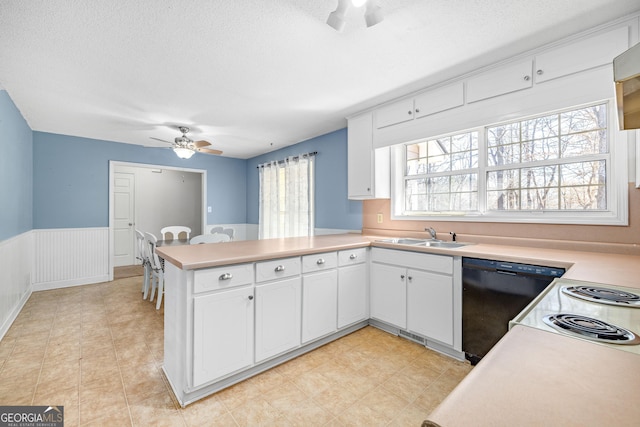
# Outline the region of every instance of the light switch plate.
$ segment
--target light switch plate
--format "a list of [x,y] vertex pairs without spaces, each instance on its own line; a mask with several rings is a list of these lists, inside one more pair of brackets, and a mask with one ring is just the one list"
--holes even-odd
[[207,212],[210,213],[212,213],[212,207],[210,206],[207,207]]

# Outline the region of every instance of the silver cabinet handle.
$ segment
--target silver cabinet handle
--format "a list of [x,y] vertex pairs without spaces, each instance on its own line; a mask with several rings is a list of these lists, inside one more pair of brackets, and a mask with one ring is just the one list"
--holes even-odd
[[542,69],[538,69],[536,73],[538,74],[536,75],[541,75],[543,74],[543,70]]
[[403,279],[405,278],[405,275],[402,275],[400,276],[402,280]]
[[407,278],[410,282],[412,280],[412,276],[408,276]]
[[321,265],[325,264],[325,260],[321,258],[317,260],[317,264],[320,265]]
[[252,295],[248,296],[249,301],[250,300],[253,300],[255,298],[253,297],[255,296]]
[[420,109],[418,108],[416,108],[415,112],[418,113],[420,112]]
[[219,276],[219,280],[228,280],[232,279],[233,275],[230,273],[225,273]]
[[527,81],[531,80],[530,79],[530,76],[526,75],[525,77],[524,75],[524,80]]
[[411,109],[410,111],[409,109],[408,114],[411,115],[412,113]]
[[352,260],[356,259],[357,257],[357,255],[353,254],[351,254],[349,258]]
[[285,267],[283,265],[279,265],[273,270],[276,272],[281,272],[285,270]]

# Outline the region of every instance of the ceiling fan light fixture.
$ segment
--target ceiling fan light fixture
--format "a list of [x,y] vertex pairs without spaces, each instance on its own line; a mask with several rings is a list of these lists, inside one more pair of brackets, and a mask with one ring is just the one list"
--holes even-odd
[[344,29],[345,23],[345,19],[347,11],[350,5],[349,0],[338,0],[338,5],[335,11],[331,12],[326,22],[331,27],[340,32]]
[[174,147],[173,150],[179,158],[185,159],[189,159],[195,152],[195,151],[185,147]]
[[352,5],[355,7],[360,7],[366,3],[368,1],[366,0],[351,0]]

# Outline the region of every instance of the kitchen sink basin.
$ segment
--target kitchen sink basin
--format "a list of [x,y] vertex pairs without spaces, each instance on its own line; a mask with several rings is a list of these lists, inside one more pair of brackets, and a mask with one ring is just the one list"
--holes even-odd
[[453,249],[469,245],[471,243],[466,243],[445,241],[434,239],[427,239],[405,238],[390,238],[386,239],[382,239],[376,240],[376,242],[383,243],[401,244],[404,245],[419,246],[441,248],[446,248]]

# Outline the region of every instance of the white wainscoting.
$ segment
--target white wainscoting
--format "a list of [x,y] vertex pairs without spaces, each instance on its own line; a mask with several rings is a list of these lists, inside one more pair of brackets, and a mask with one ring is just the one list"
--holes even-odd
[[32,275],[33,291],[67,287],[108,281],[110,277],[109,264],[109,228],[54,229],[45,229],[33,230],[34,259]]
[[30,231],[0,242],[0,339],[2,339],[28,299],[31,294],[31,290],[32,240],[32,232]]

